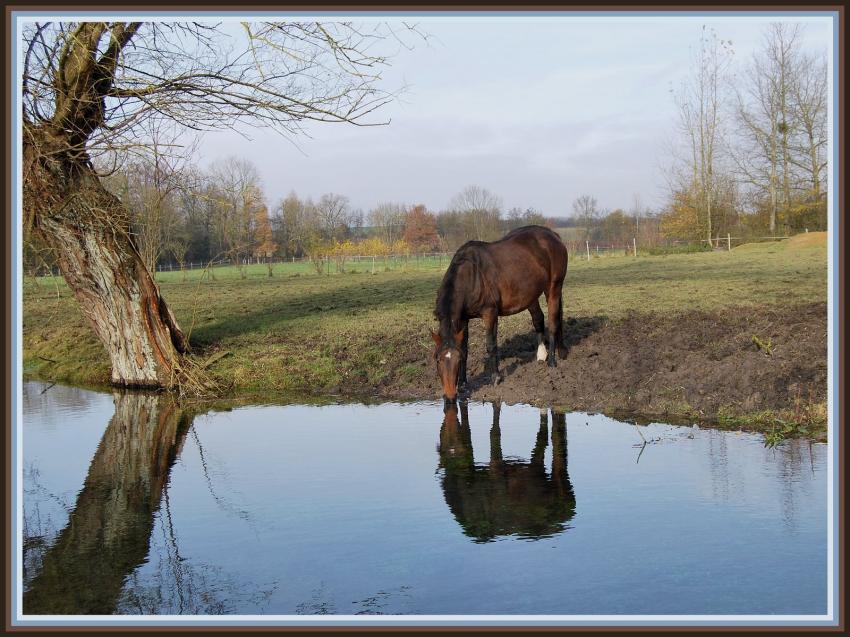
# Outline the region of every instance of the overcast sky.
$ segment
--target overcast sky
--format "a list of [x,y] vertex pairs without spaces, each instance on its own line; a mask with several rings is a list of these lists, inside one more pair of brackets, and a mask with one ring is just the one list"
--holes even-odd
[[[384,74],[384,88],[408,87],[401,100],[389,104],[376,119],[391,118],[389,126],[364,128],[335,124],[310,126],[310,136],[296,139],[299,149],[276,135],[252,130],[248,140],[232,132],[207,133],[201,144],[203,163],[232,154],[251,159],[260,169],[270,206],[294,189],[303,198],[333,191],[348,196],[353,206],[367,211],[381,201],[420,203],[437,212],[463,187],[474,183],[502,197],[505,209],[535,207],[551,217],[570,214],[572,201],[581,194],[594,195],[602,208],[630,207],[635,193],[650,207],[663,204],[665,188],[661,167],[675,114],[670,89],[686,78],[703,23],[715,29],[719,38],[732,40],[737,64],[749,58],[760,43],[768,18],[732,17],[498,18],[416,19],[431,38],[410,51],[401,50]],[[805,24],[805,47],[828,52],[832,36],[830,20],[822,18],[793,18]]]

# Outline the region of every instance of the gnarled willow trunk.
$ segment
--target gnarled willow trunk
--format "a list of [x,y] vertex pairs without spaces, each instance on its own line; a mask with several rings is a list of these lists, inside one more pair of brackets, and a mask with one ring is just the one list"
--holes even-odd
[[128,212],[121,202],[104,188],[85,153],[61,131],[45,126],[25,125],[23,143],[23,199],[24,215],[34,231],[54,250],[64,278],[111,358],[113,384],[130,387],[173,387],[179,384],[182,376],[181,355],[188,350],[188,343],[133,243]]

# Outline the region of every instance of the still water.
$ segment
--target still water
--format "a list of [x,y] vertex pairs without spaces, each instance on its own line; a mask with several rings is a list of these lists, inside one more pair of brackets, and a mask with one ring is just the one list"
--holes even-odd
[[165,398],[138,394],[109,394],[29,381],[23,388],[23,514],[24,614],[728,614],[824,614],[827,605],[826,446],[795,440],[767,450],[758,435],[655,424],[639,428],[598,415],[545,412],[536,408],[475,403],[444,414],[442,403],[309,406],[256,406],[194,415]]

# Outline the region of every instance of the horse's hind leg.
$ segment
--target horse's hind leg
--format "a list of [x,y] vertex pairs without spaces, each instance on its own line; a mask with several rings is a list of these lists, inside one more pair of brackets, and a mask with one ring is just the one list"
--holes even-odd
[[564,339],[563,326],[563,279],[558,284],[557,288],[558,308],[558,313],[556,322],[555,339],[558,354],[561,359],[566,358],[568,350]]
[[547,351],[544,342],[544,330],[545,322],[544,315],[540,306],[539,299],[535,299],[528,309],[530,313],[534,329],[537,335],[537,361],[546,361]]
[[555,354],[556,350],[562,354],[564,350],[563,341],[562,312],[562,299],[561,294],[563,281],[555,281],[547,293],[548,319],[548,352],[547,363],[549,367],[556,367],[557,363]]
[[497,335],[498,313],[494,310],[483,313],[482,318],[486,331],[486,342],[487,358],[486,362],[485,373],[490,376],[492,384],[496,385],[499,381]]

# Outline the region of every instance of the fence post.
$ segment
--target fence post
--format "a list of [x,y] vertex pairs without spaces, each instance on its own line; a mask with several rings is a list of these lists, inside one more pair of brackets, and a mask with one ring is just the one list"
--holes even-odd
[[590,260],[589,241],[586,241],[587,259],[589,262]]
[[728,251],[731,251],[731,234],[729,233],[727,233],[727,243]]
[[637,256],[636,247],[636,238],[633,237],[633,252],[635,258]]

